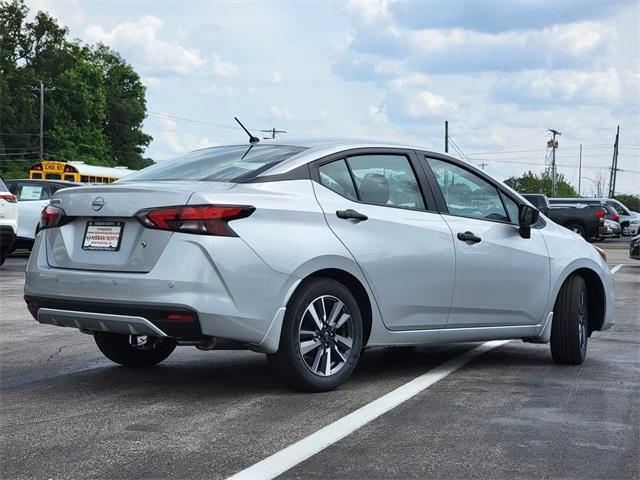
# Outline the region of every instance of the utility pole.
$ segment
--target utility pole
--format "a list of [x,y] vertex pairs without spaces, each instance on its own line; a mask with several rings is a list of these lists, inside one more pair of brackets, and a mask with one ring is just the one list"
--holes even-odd
[[479,164],[482,169],[484,170],[485,168],[485,166],[489,165],[485,162],[482,162]]
[[32,87],[33,90],[39,91],[40,100],[39,117],[39,162],[43,162],[44,140],[44,95],[45,91],[50,91],[55,90],[55,87],[45,87],[43,82],[41,80],[39,87]]
[[578,195],[580,198],[581,194],[581,182],[582,174],[581,176],[582,160],[582,144],[580,144],[579,153],[579,173],[578,184],[579,182],[578,189]]
[[274,139],[276,138],[276,134],[283,133],[287,133],[286,131],[282,130],[277,130],[274,128],[270,129],[260,130],[262,133],[266,133],[272,135],[270,136],[263,136],[263,139]]
[[547,130],[552,133],[552,140],[548,141],[547,146],[552,148],[552,197],[556,197],[557,184],[556,161],[556,150],[558,147],[558,143],[556,140],[556,136],[560,136],[561,133],[553,129]]
[[445,121],[445,153],[448,153],[449,149],[449,145],[448,126],[448,121],[449,120]]
[[615,195],[616,180],[618,168],[617,167],[618,152],[619,140],[619,127],[618,125],[614,146],[614,150],[613,154],[611,171],[609,187],[609,192],[608,194],[609,198],[613,198]]

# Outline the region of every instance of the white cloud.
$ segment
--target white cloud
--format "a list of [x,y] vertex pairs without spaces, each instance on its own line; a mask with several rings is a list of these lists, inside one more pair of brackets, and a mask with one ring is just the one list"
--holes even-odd
[[271,116],[279,120],[294,120],[297,118],[295,114],[292,113],[288,106],[270,106],[269,111]]
[[217,53],[214,53],[213,56],[212,73],[214,76],[225,77],[237,76],[239,72],[238,67],[234,64],[223,61]]
[[620,104],[624,98],[621,79],[614,68],[600,71],[548,70],[534,70],[511,74],[500,77],[493,87],[493,98],[504,101],[517,101],[521,103],[534,103],[539,108],[550,102],[575,102],[610,105]]
[[272,78],[271,79],[273,84],[282,84],[284,81],[284,77],[281,73],[277,72],[273,72],[272,74]]
[[147,72],[153,72],[160,74],[169,72],[181,74],[188,74],[205,65],[206,60],[197,49],[189,49],[174,41],[161,39],[161,33],[163,21],[157,17],[151,15],[147,15],[134,22],[123,22],[109,31],[99,25],[89,25],[85,30],[85,40],[92,42],[102,42],[114,48],[124,54],[137,67]]

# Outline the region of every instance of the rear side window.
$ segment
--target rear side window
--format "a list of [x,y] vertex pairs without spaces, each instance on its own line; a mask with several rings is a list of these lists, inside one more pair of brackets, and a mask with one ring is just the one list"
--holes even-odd
[[128,175],[119,182],[142,181],[185,180],[208,181],[227,181],[231,182],[246,181],[254,177],[281,162],[303,151],[305,147],[273,145],[239,145],[202,149],[173,160],[167,160],[159,162],[138,172]]
[[343,160],[337,160],[319,167],[320,183],[335,192],[352,200],[357,200],[357,196],[354,184],[345,161]]
[[8,189],[6,185],[2,179],[0,177],[0,191],[4,191],[4,192],[8,191]]

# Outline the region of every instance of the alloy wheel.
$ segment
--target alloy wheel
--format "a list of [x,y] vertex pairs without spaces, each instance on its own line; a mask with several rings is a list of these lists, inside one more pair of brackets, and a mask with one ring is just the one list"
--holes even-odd
[[586,306],[585,291],[584,289],[580,291],[578,302],[578,322],[579,344],[581,351],[585,348],[588,333],[587,330],[587,323]]
[[314,375],[325,376],[334,375],[344,367],[350,357],[354,339],[354,332],[353,321],[350,313],[343,302],[336,297],[329,295],[323,295],[315,299],[308,305],[303,314],[299,325],[298,334],[299,350],[305,365]]

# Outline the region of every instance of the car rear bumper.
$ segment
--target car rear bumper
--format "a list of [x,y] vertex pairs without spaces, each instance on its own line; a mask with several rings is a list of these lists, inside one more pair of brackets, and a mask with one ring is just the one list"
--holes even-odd
[[[226,239],[219,243],[216,237],[175,234],[152,270],[146,273],[112,272],[53,268],[48,265],[44,242],[45,231],[38,235],[26,271],[25,296],[32,314],[40,322],[97,331],[117,331],[123,333],[152,325],[169,337],[180,339],[193,339],[213,337],[246,343],[264,351],[276,351],[280,333],[279,328],[288,296],[301,279],[276,272],[268,266],[240,238]],[[185,331],[186,325],[167,321],[167,314],[185,312],[196,318],[191,330]]]

